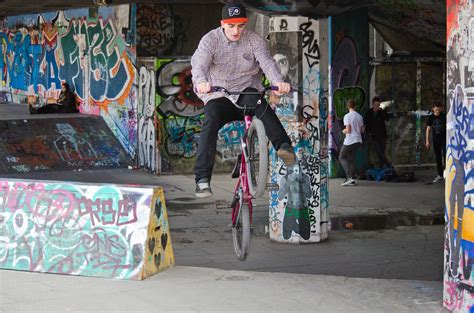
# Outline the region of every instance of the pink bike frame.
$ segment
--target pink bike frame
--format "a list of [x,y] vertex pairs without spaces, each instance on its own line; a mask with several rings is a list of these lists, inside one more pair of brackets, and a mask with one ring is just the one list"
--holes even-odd
[[[243,195],[242,201],[246,201],[249,209],[250,223],[252,220],[252,197],[249,191],[247,171],[247,167],[244,150],[244,142],[246,146],[248,144],[246,136],[248,130],[252,122],[252,115],[245,115],[244,118],[245,123],[245,127],[244,138],[241,138],[242,146],[242,150],[240,172],[238,180],[235,189],[234,194],[236,194],[239,188],[242,187],[242,191]],[[235,225],[239,212],[234,206],[232,210],[232,224]]]

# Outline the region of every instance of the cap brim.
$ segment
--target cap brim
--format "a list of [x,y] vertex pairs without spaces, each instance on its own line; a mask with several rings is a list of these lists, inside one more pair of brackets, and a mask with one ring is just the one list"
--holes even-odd
[[244,17],[240,17],[242,18],[237,18],[223,19],[222,22],[227,24],[228,23],[246,23],[248,20],[248,18]]

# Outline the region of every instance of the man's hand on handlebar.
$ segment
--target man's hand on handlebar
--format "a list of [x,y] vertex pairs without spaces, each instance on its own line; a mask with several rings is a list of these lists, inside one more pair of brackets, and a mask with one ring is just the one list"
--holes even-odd
[[274,83],[274,86],[278,87],[278,91],[274,91],[274,92],[277,96],[281,96],[281,95],[289,93],[291,90],[291,86],[289,83],[283,82],[276,82],[278,83]]
[[211,84],[208,82],[197,83],[195,90],[196,88],[197,93],[207,93],[211,91]]

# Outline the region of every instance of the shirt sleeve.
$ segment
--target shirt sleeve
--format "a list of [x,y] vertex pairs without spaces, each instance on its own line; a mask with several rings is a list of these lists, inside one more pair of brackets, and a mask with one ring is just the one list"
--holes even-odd
[[283,78],[276,64],[276,63],[271,55],[266,42],[263,38],[256,34],[255,34],[253,38],[254,42],[254,54],[255,58],[259,64],[266,77],[269,79],[271,83],[284,82]]
[[433,115],[430,115],[428,118],[426,125],[426,126],[430,126],[430,128],[433,124]]
[[344,124],[345,126],[350,125],[350,123],[349,116],[346,114],[343,119]]
[[213,59],[215,48],[213,43],[217,40],[212,38],[211,34],[206,34],[201,40],[199,44],[197,49],[193,55],[191,59],[192,73],[192,78],[193,84],[197,84],[203,82],[209,82],[209,69],[211,65]]

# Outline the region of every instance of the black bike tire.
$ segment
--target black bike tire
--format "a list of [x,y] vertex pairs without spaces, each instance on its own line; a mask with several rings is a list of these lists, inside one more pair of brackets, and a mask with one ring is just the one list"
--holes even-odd
[[[236,255],[239,260],[244,261],[249,254],[250,244],[250,214],[248,205],[246,203],[242,203],[237,221],[235,226],[234,224],[232,228],[232,233],[234,248]],[[240,201],[236,202],[235,206],[240,206]],[[239,232],[239,225],[242,228]]]
[[[255,174],[250,160],[248,165],[248,181],[249,191],[251,195],[255,198],[262,197],[266,189],[268,169],[268,140],[263,123],[259,119],[254,119],[251,124],[248,133],[249,154],[251,154],[253,148],[254,150],[254,141],[257,136],[258,140],[259,162],[258,177],[254,183],[254,179]],[[253,156],[249,155],[249,159]],[[255,133],[256,137],[253,136]]]

